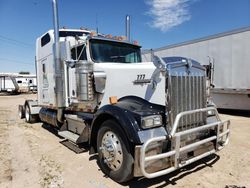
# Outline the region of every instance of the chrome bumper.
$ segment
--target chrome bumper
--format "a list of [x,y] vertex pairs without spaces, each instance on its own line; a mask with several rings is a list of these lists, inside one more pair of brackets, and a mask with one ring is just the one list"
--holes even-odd
[[[216,151],[221,150],[224,146],[228,144],[230,131],[229,128],[230,122],[229,120],[221,121],[218,114],[217,110],[213,107],[206,108],[194,110],[182,112],[177,115],[170,134],[168,137],[164,136],[152,138],[146,141],[142,146],[140,152],[140,168],[142,175],[148,178],[153,178],[167,174],[177,169],[187,165],[205,157],[216,152]],[[217,120],[217,121],[198,127],[175,133],[179,124],[180,120],[183,116],[200,112],[206,112],[209,111],[213,111]],[[180,145],[181,136],[191,134],[199,131],[213,129],[211,128],[215,128],[217,135],[212,136],[194,143],[189,144],[182,147]],[[179,157],[181,153],[182,153],[194,150],[201,145],[212,141],[216,139],[216,147],[213,149],[185,161],[185,163],[180,163]],[[148,156],[146,156],[146,152],[150,144],[157,142],[166,140],[167,138],[172,142],[174,146],[174,150],[159,154]],[[162,170],[155,172],[149,174],[146,170],[146,162],[154,160],[158,160],[160,159],[167,158],[172,157],[173,162],[172,166]]]

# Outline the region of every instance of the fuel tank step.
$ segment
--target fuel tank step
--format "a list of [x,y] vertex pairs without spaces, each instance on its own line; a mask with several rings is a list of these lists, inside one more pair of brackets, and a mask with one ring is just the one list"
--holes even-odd
[[58,134],[59,135],[68,140],[72,141],[73,143],[77,143],[77,139],[79,138],[79,135],[69,131],[65,130],[66,131],[59,131]]

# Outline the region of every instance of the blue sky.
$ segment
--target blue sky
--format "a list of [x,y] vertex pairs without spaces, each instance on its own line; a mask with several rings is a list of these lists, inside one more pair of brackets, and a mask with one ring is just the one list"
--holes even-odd
[[[138,41],[145,49],[156,48],[185,41],[235,29],[250,26],[250,0],[107,0],[103,1],[99,0],[93,0],[89,1],[83,0],[58,0],[60,21],[60,27],[66,26],[68,28],[80,28],[81,26],[93,29],[98,25],[99,31],[106,34],[119,35],[125,35],[125,14],[131,15],[132,19],[131,38]],[[0,72],[11,72],[28,71],[35,73],[34,59],[35,53],[35,41],[37,37],[53,27],[52,22],[52,13],[51,0],[0,0]]]

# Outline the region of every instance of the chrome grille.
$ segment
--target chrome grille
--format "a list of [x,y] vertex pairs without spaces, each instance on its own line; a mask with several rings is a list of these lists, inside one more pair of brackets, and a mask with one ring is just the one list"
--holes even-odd
[[[168,97],[169,101],[169,105],[170,124],[173,125],[174,120],[178,113],[185,111],[203,108],[207,107],[206,106],[206,77],[201,73],[195,72],[187,74],[187,72],[174,72],[169,77],[169,87],[168,89],[170,96]],[[188,129],[199,126],[205,123],[206,119],[206,113],[195,113],[197,114],[192,114],[182,117],[179,125],[177,131],[180,131]]]

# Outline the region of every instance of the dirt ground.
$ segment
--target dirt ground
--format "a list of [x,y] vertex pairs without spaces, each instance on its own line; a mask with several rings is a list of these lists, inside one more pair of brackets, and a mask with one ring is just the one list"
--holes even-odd
[[153,179],[137,178],[125,184],[118,184],[113,181],[104,175],[97,165],[96,156],[90,156],[88,152],[77,154],[67,148],[59,143],[62,139],[58,137],[47,127],[42,125],[42,123],[28,124],[18,118],[17,111],[18,104],[23,104],[25,99],[35,98],[35,95],[17,95],[13,96],[0,96],[0,188],[11,187],[15,188],[44,187],[69,187],[104,188],[127,187],[177,187],[231,187],[250,187],[250,120],[249,115],[245,114],[229,115],[221,115],[223,119],[231,119],[231,133],[230,142],[228,146],[216,155],[211,156],[175,172],[165,176]]

